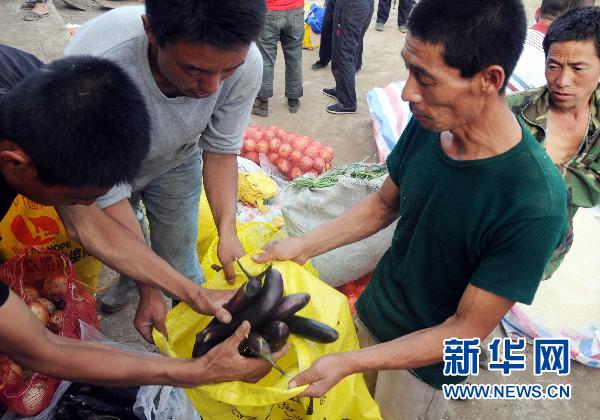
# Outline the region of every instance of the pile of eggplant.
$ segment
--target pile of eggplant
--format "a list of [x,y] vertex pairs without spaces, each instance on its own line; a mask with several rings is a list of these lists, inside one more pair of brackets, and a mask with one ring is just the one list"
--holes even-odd
[[201,357],[218,344],[229,338],[245,320],[250,322],[252,329],[247,339],[240,344],[240,354],[247,356],[262,357],[283,374],[287,374],[273,361],[271,354],[283,348],[286,343],[290,333],[321,343],[331,343],[337,340],[339,335],[335,329],[319,321],[294,315],[308,304],[311,296],[307,293],[297,293],[283,296],[283,282],[281,273],[270,265],[266,270],[256,276],[252,275],[237,261],[247,280],[242,286],[224,306],[233,316],[229,324],[220,323],[216,318],[211,321],[205,329],[197,333],[192,357]]

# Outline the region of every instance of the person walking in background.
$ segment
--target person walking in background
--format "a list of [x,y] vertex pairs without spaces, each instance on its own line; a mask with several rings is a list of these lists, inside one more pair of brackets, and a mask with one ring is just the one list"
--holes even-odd
[[287,99],[289,113],[297,113],[300,103],[299,98],[303,96],[302,77],[302,46],[304,35],[304,0],[267,0],[267,13],[265,26],[257,41],[257,45],[263,58],[263,72],[261,88],[255,100],[252,110],[252,114],[263,117],[268,116],[268,99],[273,96],[273,89],[274,69],[277,55],[278,43],[281,42],[285,63],[285,95]]
[[[400,32],[406,33],[407,29],[406,24],[411,11],[416,0],[398,0],[398,19],[397,21]],[[392,0],[379,0],[378,5],[376,27],[376,31],[384,31],[384,26],[388,19],[390,14],[391,4]]]
[[355,73],[360,69],[362,52],[363,39],[374,11],[374,0],[336,0],[333,15],[332,65],[332,71],[336,84],[335,88],[324,88],[322,93],[335,99],[336,103],[327,107],[327,112],[335,114],[346,114],[355,113],[357,108],[355,85]]
[[333,11],[335,6],[336,0],[325,0],[325,11],[322,24],[321,35],[319,50],[319,59],[311,67],[312,70],[319,70],[327,66],[331,60],[332,48],[333,26]]
[[[312,64],[311,69],[314,71],[324,68],[330,63],[332,54],[333,30],[333,16],[336,0],[325,0],[325,12],[322,25],[319,52],[319,60]],[[355,70],[356,72],[360,71],[362,64],[363,45],[364,35],[360,40],[359,52],[357,56]]]

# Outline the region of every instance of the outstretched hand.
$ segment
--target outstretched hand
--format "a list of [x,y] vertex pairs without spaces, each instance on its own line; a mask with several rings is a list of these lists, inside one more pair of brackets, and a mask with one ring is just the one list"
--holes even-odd
[[289,383],[289,388],[293,388],[305,385],[310,385],[298,396],[303,397],[320,397],[325,394],[347,375],[343,369],[344,363],[339,354],[332,354],[317,359],[314,364],[304,371],[295,376]]
[[308,259],[308,255],[306,255],[302,238],[287,238],[268,242],[263,248],[264,253],[253,256],[254,261],[258,263],[266,263],[273,260],[280,261],[291,260],[301,265],[304,265]]

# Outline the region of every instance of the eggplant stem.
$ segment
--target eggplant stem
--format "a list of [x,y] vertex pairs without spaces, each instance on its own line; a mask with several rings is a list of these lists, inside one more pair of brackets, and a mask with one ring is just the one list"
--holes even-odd
[[245,274],[247,278],[250,278],[251,276],[251,274],[244,268],[239,260],[240,259],[236,259],[236,261],[238,264],[243,273]]
[[280,373],[286,377],[291,379],[291,377],[274,361],[270,355],[268,356],[261,354],[253,349],[249,348],[249,350],[254,356],[259,357],[267,361],[274,368],[280,372]]

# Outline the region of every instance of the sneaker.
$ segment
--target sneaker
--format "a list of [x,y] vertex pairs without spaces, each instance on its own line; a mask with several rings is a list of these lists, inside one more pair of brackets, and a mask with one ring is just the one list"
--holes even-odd
[[376,25],[376,31],[384,31],[384,28],[385,24],[380,22],[377,22]]
[[333,98],[337,100],[336,92],[335,88],[324,88],[323,90],[322,88],[322,93],[327,96]]
[[328,64],[324,64],[319,61],[318,61],[314,63],[313,63],[311,67],[312,70],[314,71],[319,70],[326,67],[327,65]]
[[288,109],[290,113],[297,113],[300,106],[300,102],[299,99],[290,99],[289,97],[287,101],[288,105]]
[[341,103],[337,102],[336,104],[326,107],[326,111],[333,114],[351,114],[356,113],[356,108],[348,108],[344,107]]
[[129,303],[128,292],[135,288],[135,284],[131,279],[125,278],[119,278],[117,282],[111,285],[106,291],[100,299],[100,308],[103,313],[110,314],[117,312],[124,308]]
[[398,28],[401,33],[407,33],[407,26],[405,25],[400,25]]
[[267,117],[268,115],[268,99],[263,100],[257,97],[254,102],[251,113],[254,115],[262,117]]

